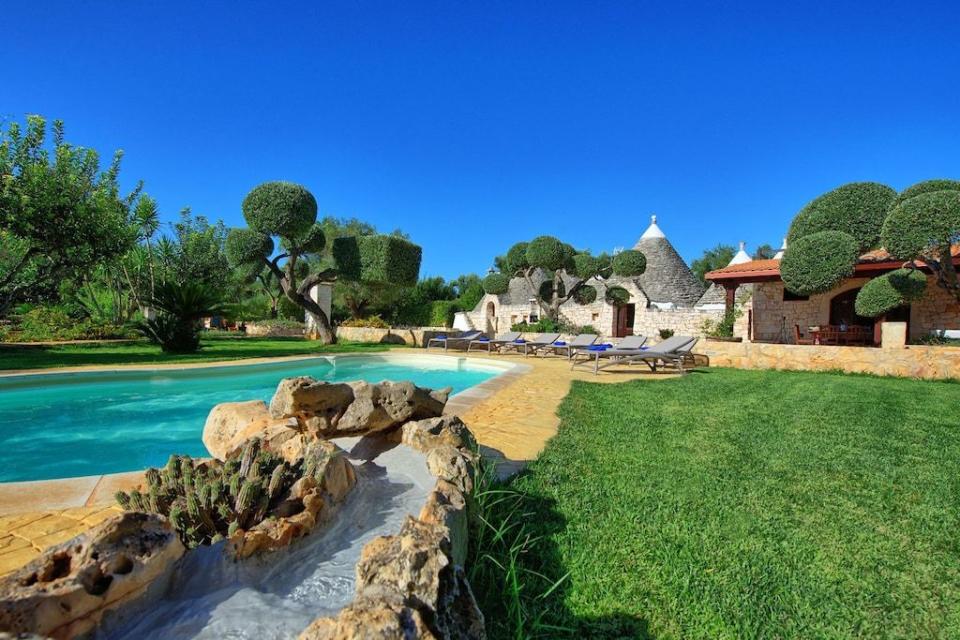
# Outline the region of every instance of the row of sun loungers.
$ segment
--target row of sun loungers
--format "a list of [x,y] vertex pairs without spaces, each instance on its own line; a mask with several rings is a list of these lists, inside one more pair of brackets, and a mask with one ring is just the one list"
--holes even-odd
[[595,374],[608,367],[643,363],[653,371],[666,367],[671,367],[683,372],[698,339],[688,336],[673,336],[651,347],[646,347],[647,338],[643,336],[626,336],[617,345],[597,344],[599,337],[594,334],[580,334],[568,342],[559,340],[560,334],[556,333],[540,334],[528,340],[521,339],[521,332],[508,332],[493,338],[488,338],[478,331],[472,331],[456,337],[438,336],[429,340],[426,347],[441,346],[446,350],[453,348],[465,348],[468,352],[474,349],[500,353],[522,353],[525,357],[529,355],[545,356],[550,354],[565,355],[571,362],[571,368],[592,365]]

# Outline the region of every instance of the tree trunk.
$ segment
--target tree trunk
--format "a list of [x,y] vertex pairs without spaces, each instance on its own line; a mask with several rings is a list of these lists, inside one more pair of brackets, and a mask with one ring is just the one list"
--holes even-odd
[[328,318],[322,308],[311,297],[300,294],[297,289],[292,288],[285,277],[280,282],[286,296],[293,302],[315,316],[319,340],[325,344],[332,344],[336,342],[336,338],[331,326]]

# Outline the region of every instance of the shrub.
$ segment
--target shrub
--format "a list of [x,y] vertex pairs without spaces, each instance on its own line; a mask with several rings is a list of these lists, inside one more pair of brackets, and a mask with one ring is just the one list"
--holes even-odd
[[82,340],[97,340],[136,337],[136,332],[129,328],[102,320],[89,318],[77,319],[68,314],[64,308],[59,306],[41,306],[22,309],[22,313],[13,317],[14,322],[3,328],[0,341],[11,342],[36,342]]
[[499,295],[507,293],[509,286],[510,278],[508,275],[501,273],[493,273],[488,275],[484,278],[482,283],[485,292],[492,295]]
[[820,232],[831,231],[842,232],[853,238],[859,251],[863,252],[878,247],[881,230],[885,216],[898,195],[894,190],[882,184],[870,182],[846,184],[816,198],[805,206],[795,217],[788,233],[789,244],[793,244],[803,238]]
[[620,304],[625,304],[630,298],[630,294],[625,288],[618,286],[608,287],[605,293],[605,299],[608,303],[613,305]]
[[909,187],[900,193],[895,200],[894,205],[895,206],[911,198],[922,194],[939,191],[960,191],[960,181],[945,179],[933,179],[920,182]]
[[574,273],[577,277],[585,280],[593,277],[608,267],[610,260],[603,257],[595,257],[587,253],[579,253],[573,256]]
[[377,328],[388,329],[391,326],[378,315],[374,315],[366,318],[354,318],[344,321],[341,326],[350,327]]
[[460,304],[455,300],[438,300],[431,303],[430,321],[429,326],[438,327],[452,327],[454,319],[455,313],[462,310]]
[[738,317],[742,314],[742,310],[735,309],[724,313],[723,317],[717,320],[705,319],[701,325],[701,331],[706,335],[710,337],[733,337],[735,324]]
[[470,310],[474,309],[483,297],[485,292],[481,283],[476,283],[471,285],[461,292],[459,299],[462,308],[466,310]]
[[907,260],[919,257],[942,246],[948,246],[960,237],[960,191],[945,190],[924,193],[905,200],[893,208],[884,224],[882,233],[884,244],[889,252],[900,259]]
[[402,238],[385,235],[371,235],[369,236],[348,236],[336,238],[333,244],[333,256],[340,274],[347,279],[363,282],[387,282],[397,286],[416,286],[422,255],[422,248]]
[[824,292],[833,288],[845,278],[852,275],[859,258],[859,248],[855,239],[848,234],[837,231],[820,231],[800,238],[790,245],[783,258],[780,266],[781,276],[787,289],[798,295],[810,295]]
[[511,326],[511,331],[518,331],[526,333],[549,333],[562,332],[563,330],[560,324],[548,318],[542,318],[534,323],[523,322],[515,324]]
[[583,285],[573,293],[573,299],[579,304],[584,305],[589,304],[595,301],[598,295],[596,287],[589,285]]
[[277,235],[289,237],[297,237],[306,232],[316,220],[317,212],[317,204],[313,195],[303,186],[288,182],[276,181],[264,183],[251,190],[243,200],[242,209],[244,217],[251,229],[267,235]]
[[661,340],[665,340],[670,338],[674,336],[675,332],[671,329],[660,329],[658,333]]
[[254,276],[262,270],[262,262],[258,262],[262,257],[270,255],[274,249],[273,239],[269,236],[254,230],[242,229],[233,229],[228,233],[225,244],[225,250],[229,263],[234,266],[248,265],[245,270]]
[[645,272],[647,260],[644,254],[639,251],[629,249],[622,251],[613,257],[612,262],[613,272],[620,276],[627,277],[638,276]]
[[284,295],[279,298],[277,306],[277,312],[280,319],[296,321],[301,323],[305,322],[306,316],[306,311]]
[[571,256],[566,245],[556,238],[551,236],[539,236],[530,241],[526,251],[527,261],[529,265],[553,271],[560,269],[566,266]]
[[506,262],[505,266],[507,270],[514,272],[522,270],[528,267],[529,263],[527,257],[528,242],[518,242],[509,249],[506,255]]
[[881,316],[894,309],[905,305],[921,297],[925,292],[927,281],[926,277],[922,272],[911,269],[900,269],[875,278],[867,283],[858,294],[855,303],[855,310],[858,315],[872,318]]
[[150,303],[158,312],[155,318],[147,320],[140,326],[142,332],[150,339],[161,346],[163,352],[176,353],[193,353],[199,348],[199,320],[204,317],[219,314],[222,308],[219,292],[200,283],[165,283],[157,286]]

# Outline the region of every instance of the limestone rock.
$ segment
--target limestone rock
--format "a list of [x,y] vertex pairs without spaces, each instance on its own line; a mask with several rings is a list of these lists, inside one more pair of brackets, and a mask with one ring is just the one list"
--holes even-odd
[[176,562],[186,551],[168,521],[160,516],[137,512],[126,512],[104,522],[74,539],[50,549],[21,569],[0,579],[0,628],[14,633],[35,634],[57,638],[71,638],[88,632],[94,628],[104,613],[140,596],[152,585],[168,579]]
[[375,384],[361,381],[350,383],[354,394],[354,400],[346,410],[335,426],[336,433],[344,435],[369,433],[394,428],[408,421],[434,417],[441,415],[450,390],[433,391],[419,387],[410,382],[394,382],[386,381]]
[[450,546],[444,528],[408,517],[398,535],[375,538],[364,547],[356,571],[358,602],[368,598],[380,602],[398,595],[407,606],[418,609],[429,623],[433,634],[442,638],[485,638],[484,621],[461,567],[452,563]]
[[413,448],[426,453],[439,446],[444,445],[471,450],[476,449],[476,442],[471,432],[458,416],[452,415],[407,422],[401,429],[401,442]]
[[270,414],[276,418],[285,418],[297,416],[314,418],[330,427],[335,425],[340,416],[353,400],[353,390],[348,384],[322,382],[306,376],[289,378],[281,381],[270,403]]
[[473,491],[474,466],[471,454],[448,445],[441,445],[430,450],[427,456],[427,467],[434,476],[452,483],[463,493],[468,494]]
[[437,481],[435,488],[429,495],[419,515],[419,520],[426,523],[440,525],[445,534],[453,563],[461,566],[465,564],[468,547],[468,524],[465,498],[462,492],[454,485],[442,479]]
[[407,606],[399,596],[395,594],[381,598],[359,598],[341,610],[336,618],[318,618],[299,636],[299,640],[411,640],[415,639],[432,640],[437,638],[425,623],[423,617],[417,609]]
[[235,446],[235,440],[238,433],[255,421],[269,419],[270,415],[266,404],[261,401],[221,403],[213,407],[206,420],[203,432],[202,440],[205,446],[212,456],[223,461],[232,446]]

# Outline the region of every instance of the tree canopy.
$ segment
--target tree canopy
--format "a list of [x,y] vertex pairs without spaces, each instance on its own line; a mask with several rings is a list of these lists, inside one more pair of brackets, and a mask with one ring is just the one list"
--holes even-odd
[[[421,260],[421,248],[402,237],[375,234],[341,236],[334,239],[326,263],[321,254],[327,246],[327,239],[323,224],[317,222],[317,204],[313,195],[303,186],[287,182],[267,182],[256,187],[243,199],[242,211],[249,228],[230,230],[226,245],[228,258],[235,265],[262,264],[273,273],[287,298],[313,315],[317,321],[319,337],[326,343],[335,341],[330,321],[324,311],[309,295],[315,284],[342,281],[409,286],[416,284]],[[297,266],[304,262],[315,266],[306,277],[298,278]],[[280,252],[274,256],[275,238],[279,239]]]
[[[640,275],[646,270],[646,258],[643,253],[635,250],[625,250],[612,257],[606,254],[594,255],[587,251],[580,251],[552,236],[539,236],[529,241],[517,242],[505,254],[494,259],[500,272],[487,275],[482,282],[486,293],[499,295],[507,292],[511,278],[524,277],[541,311],[552,320],[558,320],[560,305],[571,299],[580,304],[588,304],[597,298],[596,288],[587,282],[592,279],[606,279],[613,275],[628,277]],[[534,286],[533,279],[538,270],[546,276],[539,286]],[[616,296],[624,294],[629,298],[629,293],[620,286]]]
[[816,198],[799,212],[791,225],[788,248],[781,263],[781,273],[786,287],[792,292],[805,295],[827,291],[852,274],[862,252],[884,247],[895,259],[904,261],[906,268],[877,277],[862,288],[856,300],[857,312],[864,316],[877,317],[922,296],[925,290],[926,278],[922,269],[932,273],[938,285],[960,300],[960,289],[951,249],[960,242],[960,181],[936,178],[912,185],[898,194],[888,186],[867,182],[844,185]]
[[702,256],[691,263],[691,270],[702,283],[706,283],[705,274],[710,271],[722,268],[727,266],[736,254],[736,250],[733,246],[725,244],[718,244],[714,248],[704,250]]
[[67,143],[63,123],[56,119],[48,129],[46,120],[39,116],[28,116],[25,127],[14,121],[0,131],[0,250],[5,268],[0,278],[0,316],[26,288],[49,285],[70,274],[90,271],[106,260],[120,256],[133,247],[137,240],[137,229],[134,213],[140,202],[142,185],[138,183],[130,193],[122,195],[118,181],[122,151],[117,151],[107,168],[102,169],[97,151]]

